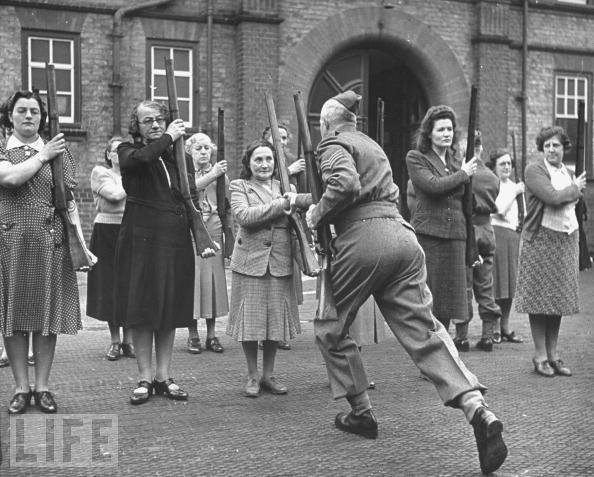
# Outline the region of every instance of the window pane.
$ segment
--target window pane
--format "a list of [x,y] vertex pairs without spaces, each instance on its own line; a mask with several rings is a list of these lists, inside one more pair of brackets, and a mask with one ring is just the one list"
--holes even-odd
[[161,69],[165,69],[164,58],[170,59],[170,52],[169,48],[164,48],[154,47],[153,52],[153,56],[154,68]]
[[71,79],[71,74],[70,70],[55,70],[56,80],[56,90],[64,92],[72,92]]
[[53,63],[71,64],[71,42],[67,41],[54,40],[53,45]]
[[578,81],[577,88],[578,86],[577,94],[582,97],[584,96],[585,88],[585,80],[583,79],[579,79]]
[[180,116],[184,121],[189,121],[190,117],[189,112],[189,101],[182,100],[178,100],[178,104]]
[[31,61],[36,62],[47,62],[49,59],[49,41],[40,39],[31,39],[31,50],[30,55]]
[[570,116],[576,116],[575,101],[572,100],[568,100],[567,105],[567,115]]
[[177,93],[178,97],[187,98],[191,97],[190,96],[189,92],[190,86],[190,78],[182,77],[176,77],[176,83]]
[[575,95],[575,79],[571,78],[570,77],[567,81],[567,92],[568,96],[572,96]]
[[71,116],[71,97],[69,96],[62,95],[58,95],[57,99],[58,105],[59,115],[62,116]]
[[188,50],[184,50],[174,49],[174,70],[179,71],[190,72],[190,53]]
[[556,102],[556,115],[560,116],[565,114],[564,105],[564,101],[562,98],[558,98]]
[[31,87],[36,88],[42,90],[46,90],[47,86],[47,82],[46,78],[45,69],[37,68],[31,68]]
[[154,82],[153,97],[166,97],[167,95],[166,77],[162,75],[155,75],[154,78]]
[[557,81],[557,95],[564,95],[565,93],[565,82],[563,78],[558,78]]

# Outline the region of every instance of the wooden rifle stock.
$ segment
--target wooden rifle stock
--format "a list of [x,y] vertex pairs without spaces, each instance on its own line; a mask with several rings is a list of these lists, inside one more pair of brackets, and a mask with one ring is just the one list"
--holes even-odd
[[[589,253],[584,224],[587,219],[587,208],[583,197],[578,200],[575,209],[576,217],[578,222],[579,238],[579,270],[582,271],[592,267],[592,260]],[[585,129],[585,105],[583,101],[578,101],[578,122],[576,144],[576,154],[575,175],[578,176],[585,170],[584,137]]]
[[[324,224],[317,228],[317,245],[316,249],[319,256],[319,263],[321,268],[319,276],[319,297],[318,306],[315,319],[320,320],[338,320],[338,315],[336,309],[335,301],[332,289],[330,269],[331,265],[330,245],[331,237],[330,228],[328,224]],[[318,203],[322,195],[322,182],[319,175],[304,108],[300,91],[293,96],[296,110],[299,127],[301,133],[300,137],[306,164],[306,170],[309,188],[311,192],[313,203]]]
[[[520,163],[518,165],[518,160],[516,152],[516,143],[515,134],[513,130],[511,133],[512,145],[513,161],[513,165],[515,169],[515,180],[517,184],[519,178],[523,183],[524,179],[524,163],[523,158],[520,159]],[[525,215],[524,200],[524,194],[518,194],[516,198],[518,213],[518,224],[517,231],[521,232],[524,222]]]
[[[265,96],[274,147],[276,153],[278,164],[277,168],[279,175],[281,191],[284,193],[291,191],[286,161],[282,144],[273,100],[271,95],[267,92]],[[301,264],[303,273],[309,276],[317,276],[320,270],[317,260],[314,253],[309,246],[308,242],[301,219],[294,210],[289,216],[289,222],[297,237],[299,248]]]
[[[217,210],[222,226],[224,243],[223,248],[224,257],[230,258],[233,252],[234,244],[234,236],[232,228],[229,222],[227,203],[228,204],[226,192],[226,175],[222,174],[221,176],[217,177],[216,184]],[[225,145],[224,122],[224,110],[218,107],[217,161],[225,161]]]
[[[82,235],[82,230],[77,226],[78,214],[75,203],[73,198],[69,207],[64,179],[64,163],[63,154],[59,154],[51,163],[51,167],[53,182],[53,196],[54,206],[63,223],[65,234],[73,269],[77,271],[89,271],[98,260],[87,248]],[[46,64],[47,100],[49,123],[49,137],[53,138],[60,133],[55,74],[55,68],[53,64]]]
[[[472,222],[473,208],[472,176],[464,188],[463,205],[463,209],[465,218],[467,235],[466,240],[466,251],[465,258],[467,266],[472,267],[481,262],[477,249],[474,227]],[[476,124],[476,107],[477,89],[474,84],[471,88],[471,92],[468,127],[467,134],[467,142],[465,154],[465,162],[469,162],[474,156],[475,122]]]
[[[200,256],[208,248],[216,251],[218,248],[211,238],[205,226],[201,212],[195,206],[191,198],[187,168],[183,136],[174,142],[173,147],[175,161],[177,166],[180,183],[180,191],[183,198],[191,230],[194,240],[197,255]],[[177,96],[173,65],[173,59],[165,58],[166,77],[170,117],[171,121],[180,118]]]
[[385,110],[385,104],[382,98],[377,97],[377,118],[376,122],[377,132],[376,136],[377,138],[377,142],[383,150],[384,146],[384,132]]

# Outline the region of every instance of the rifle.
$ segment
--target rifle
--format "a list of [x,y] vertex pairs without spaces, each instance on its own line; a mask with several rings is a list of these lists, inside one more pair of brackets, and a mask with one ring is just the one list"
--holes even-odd
[[[97,257],[89,251],[84,241],[77,208],[74,199],[68,201],[64,179],[64,163],[63,154],[59,154],[51,163],[51,169],[53,181],[53,198],[54,206],[62,221],[73,270],[78,271],[89,271],[97,261]],[[55,65],[46,63],[47,100],[49,123],[49,137],[53,138],[60,133],[55,74]]]
[[[516,153],[516,144],[515,133],[513,130],[511,133],[512,145],[513,163],[515,170],[515,182],[518,182],[518,176],[522,182],[524,181],[524,162],[521,158],[519,165]],[[518,223],[517,232],[521,232],[523,226],[525,214],[524,203],[524,194],[517,194],[516,198],[518,213]],[[521,173],[518,175],[518,170]]]
[[[473,267],[482,262],[481,258],[478,253],[473,223],[472,221],[473,209],[472,176],[469,181],[465,186],[463,200],[463,210],[465,218],[467,235],[466,240],[466,252],[465,256],[467,267]],[[477,88],[474,84],[471,88],[471,92],[467,138],[467,142],[465,154],[465,162],[469,162],[474,156],[474,144],[476,116],[476,106]]]
[[[587,208],[583,197],[580,198],[575,206],[575,211],[578,223],[579,235],[579,270],[582,271],[592,267],[592,260],[589,253],[585,230],[584,223],[588,219],[587,214]],[[584,171],[585,167],[584,141],[585,123],[584,119],[585,106],[583,101],[578,101],[578,122],[576,144],[576,153],[575,175],[578,176]]]
[[[281,193],[291,192],[286,162],[280,136],[276,114],[273,100],[271,94],[266,91],[265,96],[274,147],[277,156]],[[309,276],[317,276],[320,270],[317,260],[314,253],[309,246],[308,242],[301,219],[294,210],[289,216],[289,222],[297,237],[299,247],[301,264],[303,273]]]
[[[330,268],[331,262],[330,248],[331,234],[330,228],[328,224],[323,224],[317,228],[317,243],[316,250],[319,256],[320,271],[319,278],[319,296],[318,307],[316,311],[316,320],[337,320],[338,316],[332,289]],[[306,160],[306,169],[309,187],[311,192],[313,203],[318,203],[322,195],[322,182],[318,172],[316,161],[314,154],[303,103],[300,91],[293,96],[295,105],[305,160]]]
[[[308,186],[307,173],[302,171],[297,174],[296,177],[297,192],[302,193],[306,193],[309,191]],[[298,142],[297,161],[304,157],[302,151],[302,134],[301,127],[302,126],[298,125]]]
[[[206,228],[200,211],[195,206],[191,197],[188,177],[183,135],[173,143],[173,148],[174,156],[178,171],[180,182],[180,191],[183,199],[195,245],[197,255],[201,256],[204,251],[209,248],[215,251],[219,249],[217,245],[211,238]],[[173,59],[165,58],[166,79],[169,105],[170,120],[180,119],[173,65]]]
[[[226,174],[217,177],[216,184],[217,212],[221,220],[224,240],[223,251],[225,258],[230,258],[233,252],[234,244],[234,234],[231,226],[229,222],[228,211],[228,202],[226,192]],[[217,151],[217,160],[221,161],[225,160],[225,146],[224,123],[224,110],[218,107],[218,128]]]
[[377,100],[377,116],[376,125],[377,129],[376,140],[382,149],[384,148],[384,126],[385,108],[385,104],[382,98],[378,97]]

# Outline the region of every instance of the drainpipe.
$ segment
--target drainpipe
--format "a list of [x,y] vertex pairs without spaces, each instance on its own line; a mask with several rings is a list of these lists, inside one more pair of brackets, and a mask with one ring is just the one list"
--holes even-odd
[[120,52],[122,40],[124,34],[122,30],[122,23],[123,17],[129,14],[144,9],[164,5],[172,2],[174,0],[151,0],[134,5],[123,7],[117,10],[114,15],[112,35],[113,37],[113,48],[112,52],[113,64],[113,72],[112,81],[109,85],[113,90],[113,135],[122,135],[121,124],[121,91],[123,86],[121,83],[121,63]]
[[206,46],[207,54],[207,62],[206,69],[207,67],[206,92],[207,97],[206,116],[206,126],[207,134],[212,136],[213,132],[212,118],[213,98],[213,0],[208,0],[207,5],[207,42]]
[[522,143],[522,161],[523,167],[526,167],[527,155],[527,73],[528,51],[528,10],[529,0],[523,0],[523,14],[522,37],[522,73],[521,96],[521,121]]

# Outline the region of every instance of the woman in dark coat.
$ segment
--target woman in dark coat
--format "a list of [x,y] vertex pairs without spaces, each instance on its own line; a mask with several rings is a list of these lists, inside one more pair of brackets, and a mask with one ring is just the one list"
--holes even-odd
[[[127,200],[116,249],[115,313],[118,324],[132,329],[134,345],[139,372],[139,382],[130,399],[133,404],[145,403],[153,392],[166,395],[169,399],[186,400],[188,395],[171,379],[169,371],[176,328],[191,326],[193,320],[194,256],[189,224],[180,190],[180,180],[172,152],[172,144],[185,133],[183,120],[174,120],[167,126],[168,112],[163,104],[144,100],[132,112],[129,129],[135,143],[121,143],[118,150],[123,185],[127,195]],[[152,380],[152,349],[153,337],[156,351],[156,372]],[[190,177],[189,184],[194,184],[194,170],[191,159],[187,158],[187,165]]]
[[[455,160],[452,145],[456,143],[456,117],[454,111],[448,106],[441,105],[429,108],[419,127],[416,149],[408,152],[406,159],[409,174],[416,196],[416,206],[411,222],[416,231],[419,242],[426,254],[427,282],[433,296],[433,314],[448,330],[450,321],[458,320],[462,330],[468,315],[466,281],[465,250],[466,228],[462,205],[464,186],[477,169],[476,159],[460,164]],[[469,342],[465,336],[457,336],[454,342],[460,351],[469,351]]]
[[516,292],[516,310],[521,313],[528,313],[535,350],[533,361],[535,373],[551,378],[556,375],[571,376],[571,372],[559,357],[557,345],[562,315],[579,313],[578,281],[579,253],[578,225],[575,210],[575,205],[586,185],[586,172],[577,177],[562,163],[564,152],[570,148],[570,141],[564,129],[558,126],[542,128],[536,139],[537,149],[543,153],[542,157],[528,165],[525,172],[525,181],[527,208],[521,239]]

